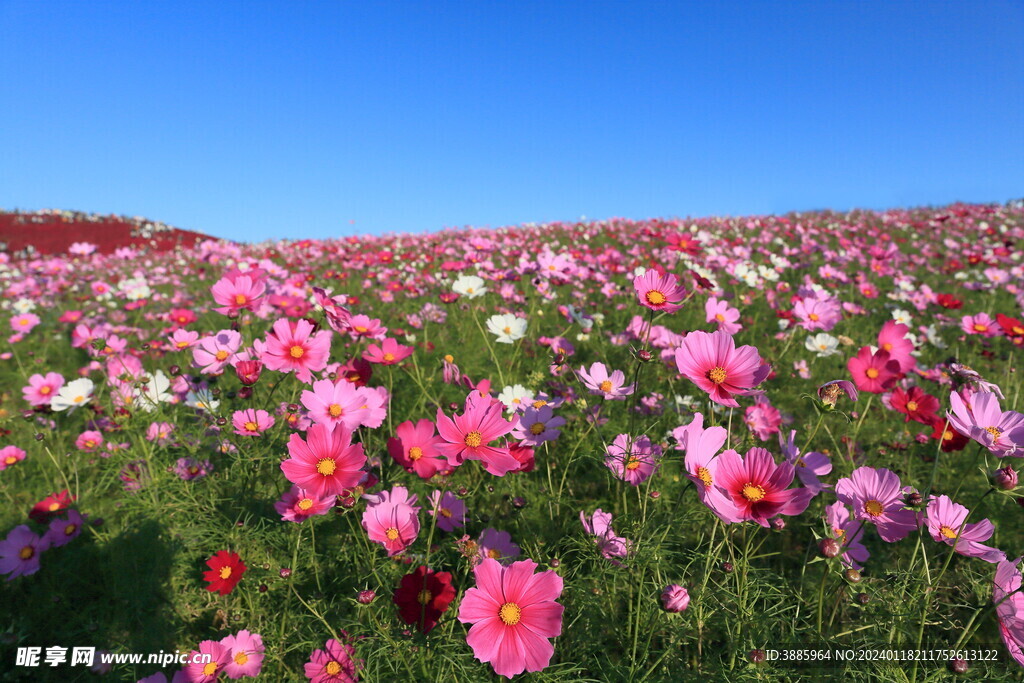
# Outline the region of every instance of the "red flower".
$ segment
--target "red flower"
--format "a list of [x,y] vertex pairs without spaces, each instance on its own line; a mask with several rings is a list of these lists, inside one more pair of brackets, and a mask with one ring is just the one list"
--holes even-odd
[[240,580],[247,568],[237,553],[221,550],[208,559],[206,563],[211,570],[204,572],[204,580],[208,582],[207,590],[225,595],[229,594]]
[[1016,345],[1021,345],[1024,341],[1024,323],[1017,319],[1001,314],[996,314],[996,320],[1002,329],[1005,335]]
[[59,512],[69,507],[75,499],[66,489],[58,493],[52,494],[35,504],[29,514],[29,518],[34,521],[45,524],[52,520]]
[[936,412],[940,408],[938,399],[915,386],[905,393],[900,387],[894,388],[890,401],[892,408],[905,415],[905,422],[912,420],[931,426],[937,418]]
[[891,358],[889,352],[880,350],[872,354],[869,347],[862,347],[856,356],[848,360],[848,369],[858,390],[864,392],[880,394],[892,387],[901,375],[899,363]]
[[456,592],[451,582],[451,575],[446,572],[435,572],[422,565],[413,572],[402,577],[399,588],[394,593],[393,600],[399,609],[399,616],[405,623],[416,626],[425,634],[432,630],[455,597]]
[[941,448],[943,452],[961,451],[966,446],[970,439],[956,430],[952,425],[948,424],[946,419],[937,417],[933,425],[933,432],[930,438],[942,440]]
[[963,302],[952,295],[946,293],[937,295],[936,302],[944,308],[956,310],[962,308]]

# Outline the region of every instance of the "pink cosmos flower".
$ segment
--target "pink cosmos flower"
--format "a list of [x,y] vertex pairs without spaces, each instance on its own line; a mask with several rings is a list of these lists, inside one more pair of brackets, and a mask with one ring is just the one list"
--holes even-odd
[[705,302],[706,323],[716,322],[718,326],[718,330],[722,331],[730,335],[734,335],[742,329],[742,326],[737,322],[740,317],[740,311],[730,306],[728,302],[724,300],[720,300],[716,297],[711,297]]
[[510,533],[486,527],[477,539],[480,560],[488,558],[495,560],[507,565],[521,554],[520,547],[512,541]]
[[891,358],[888,351],[880,350],[872,354],[869,347],[862,347],[856,356],[849,359],[847,366],[858,391],[880,394],[892,388],[902,374],[899,362]]
[[889,353],[890,359],[895,361],[900,365],[899,373],[908,374],[916,365],[916,360],[912,354],[914,350],[914,344],[907,336],[910,327],[894,321],[887,321],[879,332],[878,341],[878,348]]
[[309,416],[314,422],[327,425],[342,424],[351,430],[358,428],[363,421],[365,414],[366,395],[361,388],[345,381],[335,382],[329,379],[324,379],[313,382],[312,391],[304,390],[301,396],[301,403],[309,412]]
[[63,386],[65,381],[61,374],[54,372],[50,372],[45,375],[35,374],[29,377],[28,385],[22,388],[23,398],[32,406],[48,406],[53,398]]
[[69,509],[66,517],[54,519],[49,525],[48,529],[43,539],[49,548],[61,547],[80,535],[84,521],[83,517],[77,510]]
[[672,313],[681,308],[681,303],[686,297],[686,290],[679,282],[675,275],[660,273],[656,270],[652,269],[633,278],[633,285],[640,304],[654,311]]
[[244,436],[258,436],[274,425],[275,420],[267,411],[260,409],[246,409],[235,411],[232,416],[232,422],[235,428],[233,433]]
[[149,425],[145,438],[149,441],[155,442],[159,445],[168,445],[171,441],[171,436],[176,427],[171,423],[165,422],[154,422]]
[[212,310],[225,315],[237,314],[242,309],[256,310],[258,302],[265,292],[266,284],[263,278],[239,274],[228,274],[222,278],[210,289],[216,303],[221,306]]
[[661,599],[664,609],[669,612],[678,613],[686,610],[690,602],[690,598],[687,589],[677,584],[673,584],[666,587],[661,594]]
[[711,400],[725,406],[738,407],[738,403],[733,396],[757,393],[752,388],[764,381],[770,372],[770,366],[762,361],[756,348],[749,346],[736,347],[732,336],[722,331],[711,333],[696,330],[686,336],[675,353],[676,364],[679,372],[709,394]]
[[247,630],[242,630],[236,634],[227,636],[219,642],[228,649],[229,660],[224,669],[224,673],[231,679],[238,679],[244,677],[257,677],[260,673],[264,656],[264,646],[260,635],[251,633]]
[[948,496],[943,495],[938,497],[932,496],[926,509],[925,522],[929,532],[934,540],[954,547],[954,551],[967,557],[977,557],[985,561],[994,563],[1004,561],[1006,557],[1004,551],[981,544],[994,534],[995,528],[992,522],[987,519],[971,524],[965,524],[970,512],[966,507],[952,501]]
[[916,517],[913,511],[905,509],[904,497],[899,477],[891,471],[881,468],[877,469],[865,466],[855,469],[850,477],[840,478],[835,486],[836,497],[841,502],[851,507],[855,519],[867,521],[875,525],[881,538],[888,542],[895,542],[903,539],[917,526]]
[[599,395],[609,400],[623,400],[634,392],[635,388],[633,384],[625,386],[625,374],[620,370],[616,370],[610,374],[603,363],[595,362],[590,366],[589,371],[581,367],[578,372],[580,379],[592,394]]
[[998,563],[993,582],[993,600],[1001,636],[1011,656],[1019,665],[1024,666],[1024,591],[1022,591],[1022,576],[1018,566],[1023,558],[1019,557],[1012,561],[1002,561]]
[[10,321],[10,324],[15,333],[26,334],[32,331],[40,322],[40,318],[34,314],[30,313],[26,313],[13,316]]
[[1024,445],[1024,415],[1013,411],[1002,411],[998,398],[995,394],[987,392],[978,392],[971,396],[969,406],[959,392],[951,392],[950,399],[952,414],[947,412],[948,421],[953,428],[981,444],[997,456],[1017,455]]
[[82,432],[76,439],[75,444],[77,449],[84,452],[93,452],[99,448],[104,442],[103,436],[100,432],[93,430]]
[[444,531],[450,532],[457,528],[461,528],[465,526],[466,521],[467,505],[450,491],[445,491],[443,495],[440,491],[434,490],[429,499],[431,506],[428,514],[436,517],[436,525]]
[[332,494],[325,497],[320,497],[297,486],[292,486],[290,490],[282,495],[281,499],[274,503],[275,510],[282,516],[282,520],[291,522],[300,523],[312,516],[327,514],[335,504],[336,496]]
[[703,428],[703,415],[697,412],[689,425],[678,427],[672,432],[678,442],[677,449],[685,450],[684,468],[687,478],[694,483],[700,501],[722,520],[732,523],[740,521],[739,514],[731,499],[715,485],[718,465],[717,453],[725,443],[728,435],[726,429],[722,427]]
[[348,322],[348,332],[354,339],[365,338],[382,339],[386,336],[388,329],[382,326],[380,319],[371,319],[367,316],[362,314],[352,316]]
[[583,510],[580,511],[580,519],[586,533],[592,535],[601,555],[617,567],[623,566],[617,558],[626,558],[631,545],[629,540],[617,535],[612,528],[612,515],[598,508],[588,519]]
[[766,441],[774,434],[779,433],[782,420],[781,412],[770,403],[766,396],[756,396],[754,405],[747,407],[745,411],[744,422],[755,436],[762,441]]
[[411,355],[415,351],[413,347],[401,345],[394,339],[389,337],[384,339],[380,345],[373,344],[369,344],[366,350],[363,354],[363,358],[372,363],[387,365],[392,365],[400,362]]
[[421,419],[415,424],[408,420],[397,427],[395,437],[389,439],[387,445],[389,453],[407,471],[413,471],[424,480],[430,479],[440,470],[448,470],[448,462],[441,454],[437,447],[443,440],[436,435],[434,423],[426,419]]
[[171,346],[174,350],[182,351],[186,349],[192,348],[199,342],[200,336],[198,332],[186,330],[182,328],[178,328],[172,333],[169,338]]
[[267,369],[283,372],[295,372],[297,377],[301,382],[308,383],[312,382],[312,372],[321,370],[326,366],[331,344],[331,330],[314,331],[314,325],[303,319],[294,322],[286,319],[277,320],[267,335],[260,359]]
[[315,286],[313,289],[315,302],[323,308],[328,323],[335,332],[344,333],[348,331],[351,313],[345,306],[346,300],[345,296],[330,297],[324,289]]
[[565,419],[554,415],[552,406],[545,405],[540,408],[527,407],[523,410],[518,424],[512,435],[522,443],[531,446],[537,446],[545,442],[557,439],[560,434],[559,428],[565,425]]
[[190,653],[189,661],[198,660],[197,654],[208,654],[212,657],[211,661],[204,664],[199,662],[187,664],[183,670],[186,675],[186,679],[191,683],[215,683],[220,674],[231,660],[230,655],[230,650],[219,642],[210,640],[200,642],[198,651],[194,650]]
[[175,463],[174,471],[183,481],[189,481],[206,476],[213,471],[212,463],[208,460],[201,461],[193,458],[179,458]]
[[311,653],[310,660],[304,666],[304,674],[313,683],[356,683],[358,679],[358,673],[361,668],[361,661],[354,658],[355,650],[351,645],[340,642],[334,639],[329,639],[323,650],[319,649]]
[[27,453],[22,449],[12,445],[0,449],[0,471],[1,471],[25,459]]
[[800,451],[795,444],[796,431],[792,429],[786,442],[780,433],[779,438],[780,447],[788,463],[794,466],[797,475],[803,486],[809,489],[816,495],[826,488],[830,489],[831,485],[821,483],[819,477],[832,472],[832,467],[829,457],[819,452],[811,452],[801,455]]
[[981,335],[985,337],[993,337],[1000,334],[1000,326],[986,313],[980,313],[974,316],[966,315],[961,318],[961,328],[967,335]]
[[841,318],[840,311],[837,303],[832,299],[803,298],[795,304],[793,312],[798,320],[798,325],[804,329],[810,331],[820,330],[829,331],[834,328]]
[[846,566],[860,570],[871,555],[862,542],[864,522],[851,517],[849,510],[842,502],[838,501],[825,507],[825,519],[832,532],[832,536],[839,542],[843,552],[841,559]]
[[634,486],[638,485],[649,478],[657,469],[662,450],[660,446],[651,443],[647,436],[642,436],[632,439],[629,435],[619,434],[607,448],[605,459],[605,464],[613,473],[616,477]]
[[466,639],[478,661],[491,663],[496,674],[510,678],[525,671],[541,671],[548,665],[553,654],[553,647],[548,639],[561,635],[563,606],[556,602],[564,587],[561,577],[551,570],[535,574],[537,564],[530,560],[517,561],[507,568],[489,557],[474,568],[476,586],[467,590],[460,606],[458,617],[462,623],[472,624]]
[[390,491],[383,491],[377,494],[377,502],[369,504],[363,514],[362,525],[367,532],[370,540],[380,544],[386,549],[389,557],[396,555],[409,547],[418,535],[420,528],[418,515],[420,508],[416,506],[417,496],[409,494],[404,487],[395,485]]
[[794,468],[787,463],[777,464],[771,454],[765,449],[756,447],[749,450],[744,459],[736,451],[727,450],[718,457],[718,466],[715,475],[715,485],[732,500],[739,521],[753,521],[768,529],[770,518],[779,515],[795,516],[801,514],[807,507],[814,494],[807,488],[788,489],[795,476]]
[[488,472],[496,476],[504,476],[507,472],[519,469],[521,463],[510,454],[507,447],[491,447],[490,443],[512,431],[518,423],[519,416],[515,414],[510,422],[503,417],[505,408],[502,402],[481,396],[476,391],[467,396],[464,413],[449,418],[438,408],[436,424],[442,441],[435,446],[452,466],[459,466],[466,460],[480,460]]
[[40,567],[40,555],[49,548],[49,538],[37,536],[27,525],[20,525],[11,530],[4,541],[0,542],[0,574],[7,574],[7,582],[21,576],[26,576],[36,573]]
[[232,330],[222,330],[213,336],[204,338],[193,349],[193,357],[194,365],[199,368],[202,374],[220,374],[231,361],[233,356],[237,353],[242,343],[241,334]]
[[317,424],[308,429],[306,442],[299,434],[292,434],[288,442],[290,458],[281,463],[281,469],[289,481],[321,498],[340,494],[358,484],[363,474],[361,468],[367,463],[362,444],[351,444],[351,431],[341,425],[332,428]]

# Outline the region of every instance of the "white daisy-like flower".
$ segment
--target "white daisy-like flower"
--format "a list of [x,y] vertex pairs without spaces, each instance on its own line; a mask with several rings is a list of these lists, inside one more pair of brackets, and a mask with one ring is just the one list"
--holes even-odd
[[892,310],[892,318],[895,322],[909,326],[912,324],[912,319],[910,314],[908,311],[901,309]]
[[517,384],[510,386],[506,386],[497,397],[506,407],[509,413],[512,413],[522,409],[526,405],[532,402],[534,398],[534,393],[522,385]]
[[805,347],[810,351],[820,357],[824,357],[832,355],[838,352],[838,347],[839,343],[838,339],[826,333],[821,333],[808,337],[805,342]]
[[170,381],[162,371],[158,370],[156,373],[149,377],[149,381],[144,386],[140,393],[139,400],[139,404],[144,411],[151,412],[161,403],[168,402],[172,399],[172,395],[169,390],[171,385]]
[[512,314],[503,314],[501,315],[494,315],[487,320],[487,327],[489,331],[497,336],[497,342],[510,344],[526,335],[527,321]]
[[199,409],[211,412],[216,410],[220,404],[219,400],[214,399],[211,392],[207,389],[203,389],[198,391],[191,391],[187,394],[185,403],[190,407]]
[[87,378],[80,378],[64,385],[50,403],[50,407],[55,411],[72,411],[81,406],[87,404],[92,397],[95,386],[91,380]]
[[452,286],[452,291],[468,298],[472,299],[484,295],[487,291],[484,280],[478,276],[466,275],[461,275],[455,281]]

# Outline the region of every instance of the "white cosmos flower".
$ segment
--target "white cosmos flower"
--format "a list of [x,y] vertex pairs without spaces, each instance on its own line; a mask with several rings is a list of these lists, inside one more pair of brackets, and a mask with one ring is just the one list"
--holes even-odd
[[911,314],[905,310],[900,309],[892,310],[892,318],[895,322],[909,326],[912,324]]
[[52,399],[50,406],[55,411],[61,411],[68,410],[69,412],[87,403],[92,398],[92,394],[95,387],[94,383],[88,378],[81,378],[65,384],[59,391],[57,395]]
[[203,389],[198,391],[190,391],[186,397],[186,404],[190,407],[196,408],[212,412],[218,408],[220,404],[219,400],[214,400],[211,392],[207,389]]
[[481,296],[487,292],[484,280],[478,276],[466,275],[461,275],[455,281],[452,286],[452,291],[471,299]]
[[826,333],[819,333],[808,337],[805,343],[805,347],[819,357],[823,357],[832,355],[838,352],[838,339]]
[[521,385],[517,384],[512,386],[506,386],[498,396],[498,400],[502,402],[510,413],[520,410],[523,406],[532,402],[534,398],[533,392]]
[[162,371],[159,370],[151,376],[148,383],[146,383],[140,393],[140,406],[147,412],[152,412],[161,403],[171,401],[172,395],[169,391],[171,385],[170,381]]
[[501,315],[494,315],[487,320],[487,327],[489,331],[497,336],[497,342],[510,344],[519,339],[524,338],[526,331],[527,321],[512,314],[503,314]]

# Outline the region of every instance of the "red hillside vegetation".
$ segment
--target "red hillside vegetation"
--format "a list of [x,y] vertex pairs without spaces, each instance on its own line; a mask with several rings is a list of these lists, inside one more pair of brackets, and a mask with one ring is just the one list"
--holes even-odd
[[148,247],[157,251],[166,251],[178,246],[189,247],[211,237],[196,232],[184,230],[144,218],[93,214],[71,211],[44,210],[33,212],[12,212],[0,211],[0,251],[18,255],[27,251],[39,254],[67,254],[72,244],[82,242],[93,244],[99,253],[109,253],[121,247]]

